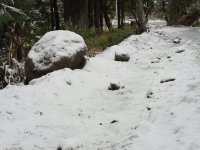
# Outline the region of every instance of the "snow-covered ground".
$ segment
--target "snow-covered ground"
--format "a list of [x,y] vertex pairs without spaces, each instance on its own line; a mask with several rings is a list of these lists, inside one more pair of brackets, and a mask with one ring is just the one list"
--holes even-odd
[[[111,47],[101,54],[93,58],[88,58],[87,64],[83,70],[75,70],[65,69],[51,73],[39,79],[33,81],[27,86],[10,86],[5,89],[0,91],[0,150],[55,150],[59,145],[65,150],[173,150],[200,150],[200,39],[200,28],[184,27],[162,27],[162,21],[158,26],[154,20],[151,32],[140,35],[133,35],[120,44]],[[128,53],[131,57],[129,62],[118,62],[114,61],[115,52],[121,52]],[[123,87],[119,90],[115,91],[108,90],[109,84],[114,82],[118,83]],[[172,43],[178,39],[180,44]]]

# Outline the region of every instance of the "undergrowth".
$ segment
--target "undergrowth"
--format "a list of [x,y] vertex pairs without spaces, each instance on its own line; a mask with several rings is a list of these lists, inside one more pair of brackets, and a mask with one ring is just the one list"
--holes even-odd
[[120,29],[113,29],[111,32],[105,31],[103,33],[99,34],[96,32],[95,28],[76,28],[68,26],[68,30],[72,31],[82,36],[84,39],[88,48],[87,56],[95,56],[95,54],[97,54],[101,52],[108,47],[115,45],[119,43],[134,33],[132,28],[129,26],[125,26],[124,28]]

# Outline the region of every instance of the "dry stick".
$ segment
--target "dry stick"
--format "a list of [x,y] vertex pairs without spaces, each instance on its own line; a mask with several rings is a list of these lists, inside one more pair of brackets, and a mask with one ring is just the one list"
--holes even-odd
[[175,78],[171,78],[169,79],[161,80],[160,83],[164,83],[168,82],[175,81]]

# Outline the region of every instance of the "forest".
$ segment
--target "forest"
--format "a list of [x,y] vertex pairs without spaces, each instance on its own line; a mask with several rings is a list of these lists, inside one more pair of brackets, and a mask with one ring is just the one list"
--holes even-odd
[[199,130],[200,104],[199,100],[200,80],[200,0],[0,0],[0,133],[0,150],[113,150],[200,150],[200,137]]

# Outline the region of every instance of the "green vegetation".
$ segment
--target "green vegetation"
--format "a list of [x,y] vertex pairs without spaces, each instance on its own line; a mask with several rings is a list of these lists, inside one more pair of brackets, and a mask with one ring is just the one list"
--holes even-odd
[[133,29],[129,26],[128,25],[123,28],[114,30],[111,32],[104,32],[100,34],[97,34],[95,28],[76,28],[70,27],[70,29],[68,25],[68,30],[75,32],[79,34],[83,37],[85,41],[87,46],[88,46],[88,51],[87,55],[89,56],[93,56],[97,53],[101,52],[108,47],[119,43],[134,33]]

